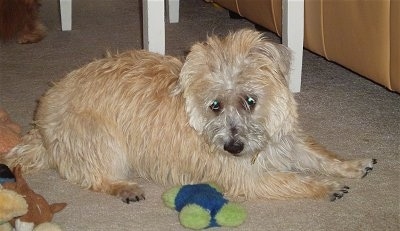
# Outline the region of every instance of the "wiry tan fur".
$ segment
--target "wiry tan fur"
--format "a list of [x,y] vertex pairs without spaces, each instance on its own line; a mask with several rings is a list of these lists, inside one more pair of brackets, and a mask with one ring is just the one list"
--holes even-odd
[[[65,178],[83,187],[119,196],[126,202],[144,199],[144,193],[138,185],[127,178],[133,171],[140,176],[165,185],[185,184],[200,182],[214,182],[223,187],[227,195],[232,197],[284,199],[289,198],[339,198],[349,189],[343,185],[320,175],[360,178],[373,169],[374,159],[345,161],[318,145],[301,132],[297,122],[296,102],[287,87],[290,59],[289,51],[284,47],[264,39],[260,33],[245,29],[228,35],[224,38],[213,36],[203,43],[196,43],[183,64],[178,59],[143,51],[131,51],[95,61],[73,72],[57,83],[41,98],[36,115],[35,127],[24,139],[23,143],[12,150],[4,160],[10,165],[22,164],[25,170],[33,169],[54,168]],[[219,108],[212,108],[213,103],[218,102]]]

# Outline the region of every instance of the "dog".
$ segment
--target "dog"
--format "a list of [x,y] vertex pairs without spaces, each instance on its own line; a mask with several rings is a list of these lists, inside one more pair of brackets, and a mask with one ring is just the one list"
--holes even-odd
[[164,185],[174,185],[204,182],[214,182],[223,188],[225,195],[233,199],[253,199],[326,198],[334,201],[348,192],[349,187],[333,180],[329,176],[352,178],[362,178],[373,169],[376,159],[344,160],[316,143],[299,129],[296,101],[288,88],[288,76],[290,69],[290,51],[282,45],[270,42],[257,31],[243,29],[223,37],[209,36],[206,41],[194,44],[184,62],[176,58],[143,51],[130,51],[100,59],[72,72],[51,87],[40,100],[35,117],[35,127],[24,137],[22,142],[5,156],[4,161],[11,166],[21,165],[25,171],[49,168],[57,169],[62,177],[85,188],[114,195],[128,203],[145,199],[144,190],[129,178],[131,173]]
[[39,0],[0,0],[0,37],[5,41],[11,40],[16,37],[18,43],[22,44],[35,43],[41,41],[45,37],[46,33],[46,29],[44,25],[40,22],[39,17],[39,11],[40,5]]

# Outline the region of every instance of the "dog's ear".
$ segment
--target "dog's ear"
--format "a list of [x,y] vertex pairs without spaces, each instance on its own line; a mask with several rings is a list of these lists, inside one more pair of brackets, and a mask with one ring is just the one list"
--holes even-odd
[[292,94],[288,88],[289,76],[291,64],[291,53],[289,49],[283,45],[274,43],[262,37],[252,48],[249,55],[252,55],[254,60],[259,60],[260,69],[265,68],[270,72],[275,73],[272,75],[267,75],[271,78],[273,78],[275,85],[273,93],[269,98],[274,101],[273,106],[268,108],[264,113],[267,115],[266,127],[268,133],[273,140],[279,140],[281,137],[291,133],[297,129],[297,106]]
[[285,78],[286,82],[286,84],[288,84],[291,65],[291,61],[292,55],[290,50],[286,46],[268,41],[266,38],[262,38],[260,43],[259,43],[253,48],[252,52],[253,52],[261,54],[271,61],[276,66],[276,70],[275,71],[279,72],[279,74]]
[[202,133],[206,120],[202,117],[202,113],[201,108],[197,105],[201,104],[199,101],[198,96],[200,95],[199,91],[204,91],[204,89],[200,89],[197,87],[193,87],[193,83],[200,79],[201,75],[207,72],[208,67],[204,61],[207,55],[207,51],[205,43],[198,42],[192,46],[190,51],[186,57],[180,72],[178,84],[173,92],[174,95],[181,94],[185,100],[185,108],[187,113],[189,117],[189,122],[190,126],[194,128],[197,132]]

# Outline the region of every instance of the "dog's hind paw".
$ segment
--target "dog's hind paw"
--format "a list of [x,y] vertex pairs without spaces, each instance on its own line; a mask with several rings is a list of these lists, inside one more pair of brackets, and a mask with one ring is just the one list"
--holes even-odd
[[136,202],[141,200],[145,200],[145,198],[144,194],[137,195],[135,194],[136,195],[131,195],[127,197],[123,197],[122,200],[124,202],[128,204],[131,202]]
[[131,182],[119,182],[111,185],[110,188],[109,193],[112,195],[119,197],[124,202],[128,204],[131,202],[136,202],[141,200],[145,200],[145,194],[144,192],[138,184]]
[[139,186],[135,185],[136,186],[127,186],[126,188],[122,188],[119,193],[118,195],[122,200],[124,202],[128,204],[131,202],[137,202],[141,200],[145,200],[145,196],[144,192]]

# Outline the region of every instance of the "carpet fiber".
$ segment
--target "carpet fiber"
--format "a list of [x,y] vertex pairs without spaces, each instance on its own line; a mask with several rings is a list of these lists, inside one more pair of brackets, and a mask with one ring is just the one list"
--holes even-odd
[[[351,187],[350,192],[343,198],[334,202],[318,200],[266,201],[248,201],[241,203],[248,210],[248,219],[236,230],[399,230],[399,187],[400,119],[400,95],[388,91],[384,88],[344,68],[311,53],[305,51],[303,64],[302,91],[295,96],[299,104],[300,123],[305,130],[330,149],[342,154],[347,158],[377,158],[378,163],[372,173],[362,180],[342,180]],[[101,58],[106,51],[117,52],[141,48],[141,17],[139,1],[125,0],[85,0],[73,1],[73,22],[72,31],[63,33],[60,29],[58,1],[50,0],[42,0],[41,16],[48,29],[48,36],[38,44],[21,45],[11,42],[0,45],[0,106],[5,108],[16,122],[22,125],[24,132],[29,130],[37,100],[48,88],[50,83],[59,79],[69,72],[95,59]],[[48,170],[26,176],[31,187],[51,202],[65,202],[69,205],[54,217],[54,222],[60,224],[63,229],[71,231],[130,230],[181,230],[177,213],[164,206],[161,200],[161,195],[165,188],[143,180],[139,180],[146,191],[146,200],[138,203],[124,204],[118,199],[104,194],[91,192],[80,188],[61,179],[55,171]],[[180,6],[180,23],[166,25],[166,54],[183,57],[194,42],[204,40],[208,34],[225,34],[229,31],[247,27],[254,28],[253,24],[243,19],[236,20],[230,19],[226,11],[200,0],[182,0]],[[265,32],[271,39],[279,42],[279,38],[273,34]]]

